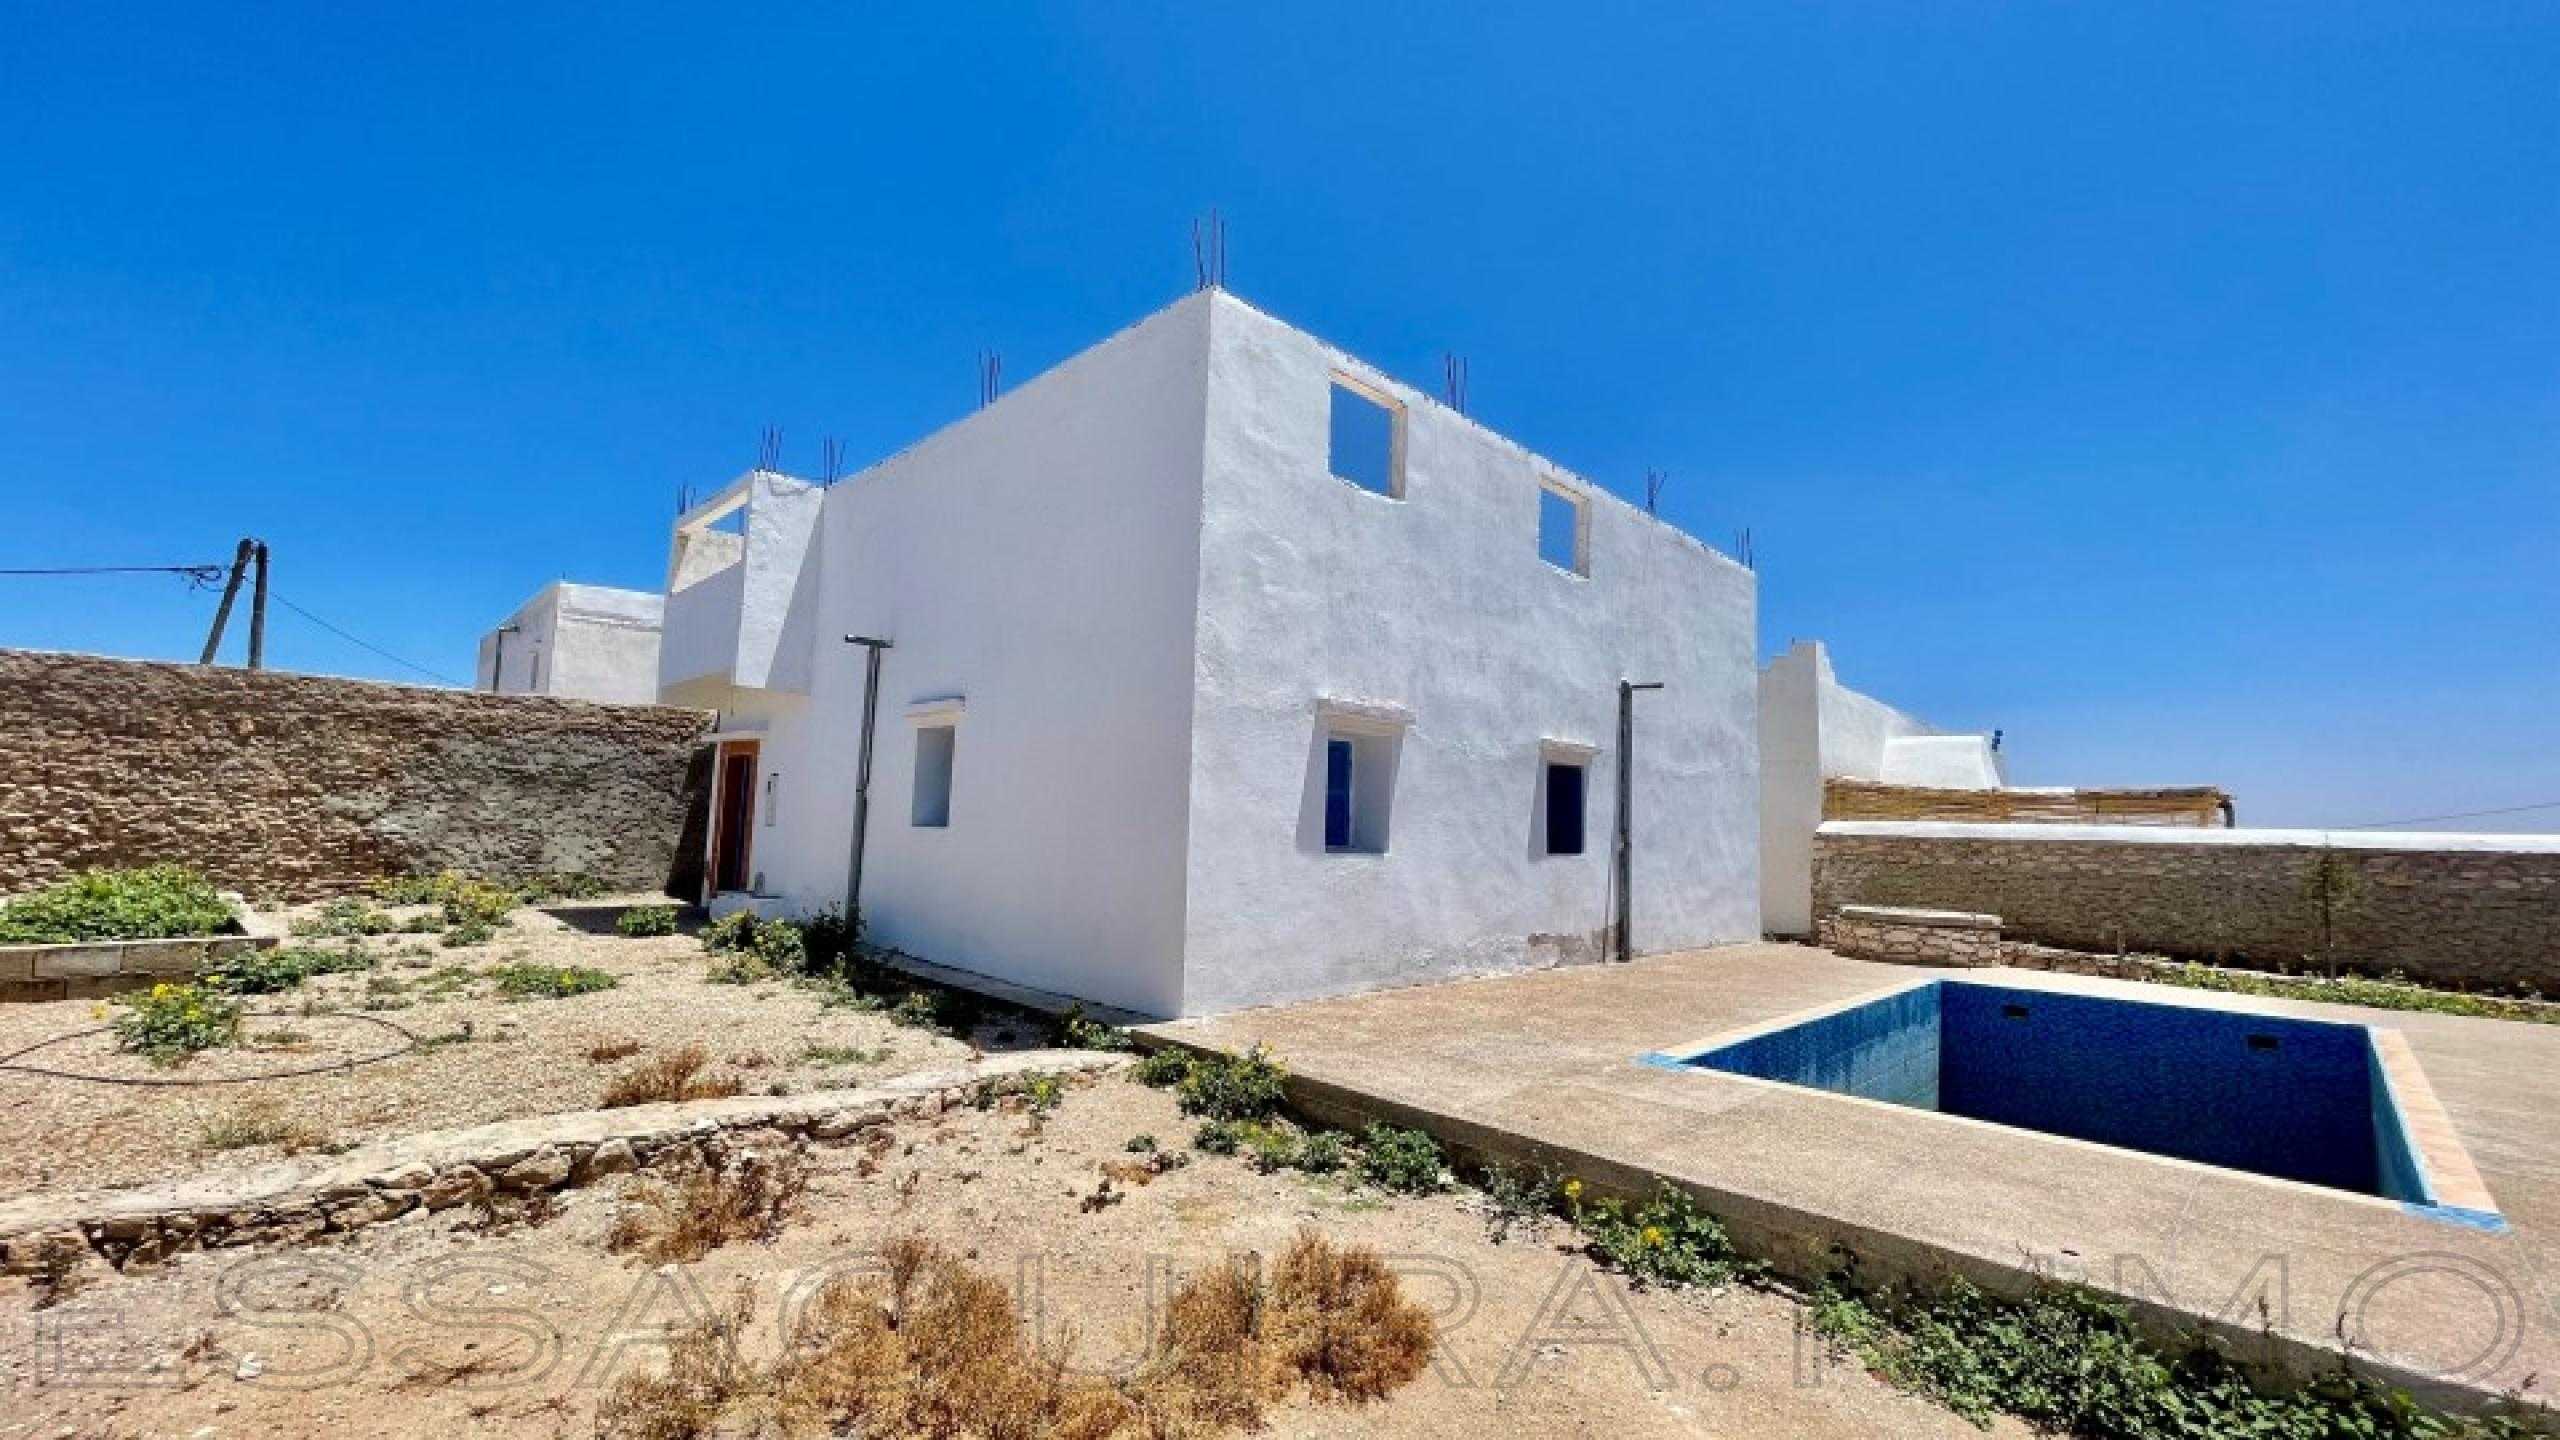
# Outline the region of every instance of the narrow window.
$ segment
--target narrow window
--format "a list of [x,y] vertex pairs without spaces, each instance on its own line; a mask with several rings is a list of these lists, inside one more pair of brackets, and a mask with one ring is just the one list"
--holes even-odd
[[1385,854],[1388,848],[1389,810],[1392,797],[1398,735],[1356,731],[1328,734],[1325,744],[1324,844],[1328,852],[1360,854]]
[[765,781],[761,823],[769,828],[775,824],[778,813],[778,790],[779,772],[768,772]]
[[913,803],[910,823],[915,827],[940,828],[948,827],[956,735],[955,725],[917,726]]
[[1540,498],[1538,546],[1540,556],[1553,566],[1577,575],[1588,575],[1587,505],[1581,498],[1552,487],[1541,486]]
[[1581,855],[1585,850],[1586,780],[1587,767],[1580,763],[1549,762],[1546,767],[1546,853],[1553,855]]
[[1353,789],[1355,756],[1353,742],[1343,738],[1330,738],[1327,743],[1327,754],[1324,843],[1328,850],[1345,850],[1351,848],[1353,833]]
[[1383,395],[1337,378],[1330,388],[1329,469],[1334,476],[1356,486],[1390,498],[1402,496],[1400,465],[1402,408]]

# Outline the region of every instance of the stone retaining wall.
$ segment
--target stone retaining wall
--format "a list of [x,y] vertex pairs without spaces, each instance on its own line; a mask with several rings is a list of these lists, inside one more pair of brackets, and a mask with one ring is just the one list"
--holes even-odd
[[375,683],[264,671],[0,649],[0,895],[29,891],[80,869],[171,861],[195,866],[222,884],[263,896],[301,898],[351,891],[380,876],[455,871],[500,878],[579,871],[628,889],[682,888],[700,847],[680,844],[706,783],[695,754],[712,718],[701,712]]
[[241,934],[201,938],[0,946],[0,1003],[36,1002],[100,997],[218,969],[238,955],[278,946],[280,938],[273,934]]
[[2459,988],[2560,994],[2560,837],[2392,835],[2388,833],[1830,821],[1816,833],[1813,907],[1818,918],[1858,904],[1956,909],[1997,914],[2008,939],[2086,951],[2141,950],[2174,957],[2292,970],[2330,966]]
[[2001,965],[2004,950],[2000,917],[1973,913],[1851,905],[1820,917],[1818,924],[1819,943],[1841,955],[1889,963],[1970,968]]
[[1098,1074],[1128,1063],[1126,1057],[1087,1051],[1030,1051],[990,1057],[963,1067],[894,1078],[874,1087],[783,1097],[745,1097],[560,1114],[375,1142],[326,1161],[293,1161],[104,1194],[30,1196],[0,1205],[0,1273],[35,1274],[87,1264],[93,1254],[118,1268],[154,1263],[180,1251],[265,1243],[299,1243],[425,1210],[545,1193],[635,1170],[700,1163],[719,1167],[746,1152],[781,1144],[844,1141],[900,1118],[929,1118],[1006,1076],[1035,1073]]

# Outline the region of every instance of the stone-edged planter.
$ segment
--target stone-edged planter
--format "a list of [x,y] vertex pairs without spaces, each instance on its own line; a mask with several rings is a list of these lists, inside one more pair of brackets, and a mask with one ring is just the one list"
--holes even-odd
[[1844,905],[1819,920],[1818,937],[1823,946],[1845,956],[1889,963],[1953,967],[1995,966],[2001,963],[2002,941],[2000,916],[1979,913],[1867,905]]
[[875,1086],[790,1096],[753,1096],[553,1114],[372,1142],[334,1157],[310,1157],[117,1191],[35,1195],[0,1204],[0,1273],[34,1274],[103,1260],[119,1269],[156,1262],[180,1251],[268,1243],[300,1243],[426,1210],[587,1185],[615,1174],[694,1162],[717,1163],[744,1147],[848,1141],[899,1119],[935,1116],[1008,1076],[1041,1073],[1090,1078],[1127,1064],[1130,1057],[1103,1052],[1042,1050],[991,1056],[959,1067],[890,1078]]
[[35,1002],[99,997],[217,970],[233,957],[278,946],[283,933],[245,907],[236,896],[225,896],[233,905],[238,931],[222,935],[160,939],[0,945],[0,1003]]

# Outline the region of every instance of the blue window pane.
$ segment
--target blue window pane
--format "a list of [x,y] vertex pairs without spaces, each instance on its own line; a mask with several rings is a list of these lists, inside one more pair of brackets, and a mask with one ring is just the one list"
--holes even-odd
[[1330,849],[1348,848],[1352,841],[1352,790],[1353,746],[1349,740],[1329,739],[1327,745],[1325,828],[1325,845]]
[[1394,495],[1394,412],[1357,392],[1338,384],[1331,387],[1330,426],[1330,470],[1334,476],[1379,494]]
[[1539,536],[1539,553],[1549,564],[1577,574],[1581,573],[1580,536],[1581,507],[1572,500],[1554,491],[1542,489],[1540,493]]

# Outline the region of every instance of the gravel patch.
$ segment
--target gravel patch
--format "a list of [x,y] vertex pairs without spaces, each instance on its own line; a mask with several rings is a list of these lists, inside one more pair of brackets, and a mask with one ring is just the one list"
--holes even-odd
[[[613,913],[602,906],[569,923],[543,910],[517,910],[487,943],[448,950],[432,934],[296,941],[334,947],[356,944],[379,961],[373,970],[317,977],[288,992],[250,998],[249,1046],[206,1053],[173,1070],[118,1051],[103,1033],[67,1039],[25,1056],[20,1063],[129,1080],[221,1080],[330,1065],[407,1046],[390,1060],[286,1078],[191,1086],[108,1084],[0,1070],[0,1198],[41,1190],[112,1187],[413,1132],[594,1107],[614,1075],[651,1055],[696,1044],[749,1092],[795,1093],[852,1086],[969,1058],[975,1048],[1034,1047],[1048,1037],[990,1022],[965,1040],[895,1023],[880,1013],[825,1005],[819,992],[781,981],[734,986],[707,982],[707,958],[690,935],[630,940],[584,928]],[[0,1055],[104,1025],[115,1009],[108,1001],[0,1005]],[[507,964],[585,965],[616,977],[615,988],[562,998],[507,1000],[488,972]],[[243,1144],[272,1129],[278,1139]]]

